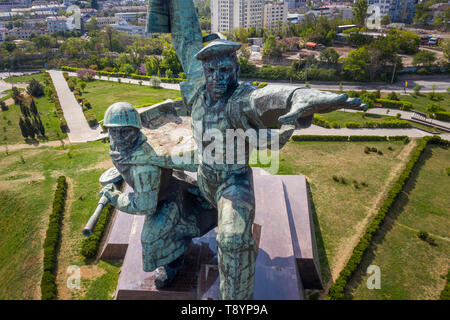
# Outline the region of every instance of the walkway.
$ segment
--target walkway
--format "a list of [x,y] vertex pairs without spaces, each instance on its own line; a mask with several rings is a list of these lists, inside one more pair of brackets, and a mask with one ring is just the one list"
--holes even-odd
[[76,100],[69,88],[66,81],[63,76],[62,71],[54,70],[49,70],[49,75],[50,74],[56,90],[66,120],[69,128],[68,136],[71,143],[81,142],[85,142],[99,140],[107,135],[101,133],[101,128],[99,125],[96,129],[92,129],[87,122],[81,107]]
[[[411,128],[412,129],[404,128],[371,128],[351,129],[347,128],[333,129],[329,129],[314,125],[310,125],[312,126],[306,129],[296,130],[294,132],[295,135],[339,135],[348,136],[352,135],[371,136],[406,136],[415,138],[419,138],[431,135],[431,134],[425,132],[417,129]],[[448,135],[441,135],[442,139],[443,137]]]

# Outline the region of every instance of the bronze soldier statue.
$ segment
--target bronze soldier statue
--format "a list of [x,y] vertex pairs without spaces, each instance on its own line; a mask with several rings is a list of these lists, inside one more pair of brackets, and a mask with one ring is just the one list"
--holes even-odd
[[[165,2],[169,12],[164,13],[170,26],[165,26],[164,31],[170,31],[172,35],[172,42],[188,80],[180,85],[184,102],[191,115],[191,120],[194,139],[197,145],[198,173],[198,183],[203,195],[218,212],[218,257],[220,280],[220,299],[251,299],[253,294],[255,262],[254,243],[251,232],[251,227],[254,221],[255,203],[252,181],[252,174],[248,164],[251,147],[246,141],[245,161],[235,161],[231,163],[224,161],[216,161],[220,153],[213,156],[214,162],[202,152],[208,148],[210,141],[204,138],[211,132],[220,132],[225,138],[227,130],[258,130],[279,124],[283,125],[281,146],[287,140],[295,128],[307,127],[311,124],[314,113],[325,113],[341,108],[361,108],[361,99],[349,99],[346,94],[340,95],[302,87],[282,86],[268,86],[264,88],[257,88],[247,83],[238,83],[239,64],[236,51],[240,48],[240,44],[222,39],[213,41],[204,47],[199,23],[192,0],[150,0],[149,12],[153,6],[160,9],[165,7],[160,2]],[[148,31],[155,32],[152,26],[152,14],[149,13],[147,23]]]

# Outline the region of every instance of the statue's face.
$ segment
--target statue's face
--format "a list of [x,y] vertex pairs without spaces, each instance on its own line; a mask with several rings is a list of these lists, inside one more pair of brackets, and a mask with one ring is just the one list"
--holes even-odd
[[215,56],[210,59],[203,62],[203,65],[206,82],[206,87],[208,92],[213,99],[217,99],[221,97],[231,88],[237,83],[238,74],[239,70],[239,63],[229,55],[224,56]]
[[122,127],[112,127],[108,128],[109,137],[112,142],[117,148],[120,151],[131,149],[134,145],[134,144],[138,137],[139,129],[129,126],[124,126]]

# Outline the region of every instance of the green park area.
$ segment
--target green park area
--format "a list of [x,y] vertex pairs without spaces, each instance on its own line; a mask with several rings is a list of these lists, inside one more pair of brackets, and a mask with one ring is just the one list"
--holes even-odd
[[[442,147],[433,145],[426,148],[403,191],[391,210],[386,220],[375,237],[363,259],[358,271],[349,283],[347,294],[348,298],[376,300],[389,299],[439,299],[440,292],[444,288],[449,265],[450,247],[450,221],[450,199],[448,195],[450,188],[450,178],[446,172],[446,168],[450,167],[450,151]],[[381,276],[381,288],[376,290],[369,290],[366,284],[368,277],[366,270],[369,265],[375,265],[380,268]],[[418,236],[422,231],[422,239]]]
[[419,111],[425,113],[427,112],[426,108],[430,103],[434,103],[438,105],[442,108],[442,111],[450,112],[450,93],[446,92],[444,93],[440,92],[434,94],[435,98],[431,99],[429,98],[431,97],[430,93],[420,93],[417,95],[413,94],[409,94],[405,95],[403,94],[398,96],[399,100],[407,101],[413,103],[413,110]]
[[17,83],[28,83],[31,79],[35,79],[43,83],[45,82],[45,72],[39,72],[41,73],[25,74],[27,75],[15,76],[9,77],[4,79],[5,82],[14,84]]
[[91,110],[99,121],[103,119],[105,111],[111,104],[123,101],[128,102],[136,106],[144,104],[151,105],[164,101],[167,99],[173,99],[181,98],[180,91],[160,88],[155,88],[148,86],[99,80],[92,80],[87,83],[82,96],[88,100],[91,104],[92,108]]
[[[39,299],[43,264],[43,243],[48,225],[57,178],[61,175],[67,176],[68,189],[65,210],[62,222],[62,238],[58,252],[57,277],[58,299],[111,299],[118,277],[119,265],[116,261],[102,262],[97,265],[85,260],[80,251],[83,237],[81,233],[82,229],[97,205],[100,186],[97,180],[104,170],[112,166],[108,152],[109,145],[101,142],[90,143],[52,147],[29,148],[0,154],[0,161],[2,165],[0,169],[0,232],[3,238],[0,244],[0,287],[4,288],[0,293],[0,299]],[[81,266],[81,290],[69,290],[66,285],[67,277],[67,268],[71,265]]]
[[[324,283],[329,282],[331,273],[335,277],[345,263],[363,232],[366,225],[377,211],[392,184],[398,176],[415,142],[405,145],[401,142],[390,141],[377,142],[298,142],[291,141],[280,151],[279,174],[302,174],[306,176],[311,189],[316,235]],[[365,146],[378,149],[382,155],[376,152],[364,153]]]
[[[35,141],[28,138],[26,140],[22,135],[19,123],[20,118],[23,117],[19,106],[15,104],[12,98],[12,89],[4,91],[5,96],[0,99],[7,104],[8,110],[0,110],[0,145],[5,145],[25,143],[31,143],[36,141],[43,142],[51,140],[59,140],[67,137],[67,135],[61,131],[56,113],[55,105],[52,101],[45,97],[33,97],[39,114],[39,116],[45,129],[45,135],[38,134]],[[8,83],[12,78],[18,78],[13,83],[19,83],[26,84],[32,79],[36,79],[44,86],[44,73],[9,78],[5,79]],[[29,105],[31,101],[31,97],[26,93],[25,89],[19,88],[19,90],[24,97],[25,105]]]

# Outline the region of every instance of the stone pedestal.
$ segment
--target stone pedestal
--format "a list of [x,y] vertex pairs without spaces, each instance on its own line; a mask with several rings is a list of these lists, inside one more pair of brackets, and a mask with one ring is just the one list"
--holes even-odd
[[[254,299],[300,300],[304,298],[303,288],[321,288],[320,271],[311,213],[309,207],[306,180],[304,176],[271,175],[259,168],[253,168],[253,173],[256,207],[253,235],[257,244],[257,256],[255,266],[255,282]],[[172,285],[162,290],[156,289],[153,282],[154,277],[153,272],[143,272],[142,267],[142,257],[140,235],[145,217],[129,215],[118,210],[101,254],[101,259],[124,258],[116,293],[116,299],[218,299],[219,281],[217,263],[217,245],[216,240],[217,228],[198,238],[194,239],[185,256],[185,264]],[[194,179],[196,174],[188,174]]]

